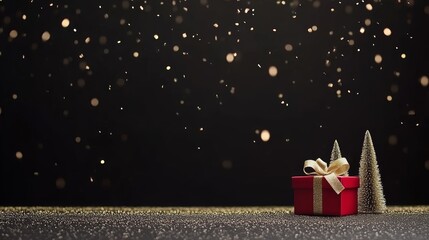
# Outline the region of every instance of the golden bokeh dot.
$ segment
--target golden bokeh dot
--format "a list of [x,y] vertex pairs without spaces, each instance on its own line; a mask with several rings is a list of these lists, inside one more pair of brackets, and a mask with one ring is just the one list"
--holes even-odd
[[390,89],[392,92],[393,93],[397,93],[399,90],[399,86],[396,84],[392,84],[390,88]]
[[21,151],[17,151],[15,154],[16,158],[18,159],[22,159],[23,157],[23,153]]
[[176,52],[180,51],[178,50],[180,49],[178,45],[174,45],[173,47],[173,51]]
[[80,143],[81,141],[81,137],[77,136],[76,138],[75,136],[75,141],[76,143]]
[[226,169],[231,169],[232,167],[232,161],[228,160],[224,160],[223,162],[222,160],[222,167]]
[[228,53],[226,56],[226,60],[229,64],[230,63],[234,61],[234,54],[232,53]]
[[137,52],[133,52],[133,57],[138,58],[139,56],[139,52],[135,51]]
[[48,31],[44,31],[46,32],[43,32],[41,36],[42,40],[42,41],[46,42],[47,41],[51,38],[51,35]]
[[366,8],[368,11],[372,11],[373,10],[373,6],[372,5],[368,3],[367,5],[366,3]]
[[370,26],[371,24],[371,19],[365,19],[364,23],[366,26]]
[[183,23],[183,19],[184,20],[182,16],[178,15],[177,17],[176,15],[175,21],[178,25],[179,24]]
[[96,107],[99,105],[99,100],[96,98],[92,98],[90,102],[91,106]]
[[70,24],[70,20],[68,18],[64,18],[61,23],[61,25],[63,28],[67,28]]
[[388,102],[389,100],[389,102],[393,100],[393,97],[390,95],[389,94],[386,98]]
[[388,141],[389,145],[393,145],[391,146],[397,145],[398,141],[398,139],[396,135],[391,135],[388,137]]
[[384,28],[383,32],[385,36],[390,36],[392,33],[393,32],[389,29],[391,28]]
[[424,7],[424,13],[428,15],[429,15],[429,5],[428,5]]
[[293,50],[293,46],[290,44],[286,44],[285,46],[285,50],[288,51],[292,51]]
[[58,179],[57,177],[55,184],[58,189],[64,189],[66,184],[66,182],[64,178],[60,177]]
[[276,66],[270,66],[268,70],[269,75],[272,77],[276,77],[278,73],[278,70]]
[[125,84],[125,80],[121,78],[117,79],[116,83],[118,87],[123,87]]
[[406,58],[406,54],[404,53],[402,53],[401,56],[402,59],[405,59]]
[[101,36],[100,35],[99,40],[100,45],[105,45],[107,42],[107,37],[105,36]]
[[429,80],[428,76],[424,75],[420,78],[420,83],[423,87],[427,87],[429,84]]
[[382,56],[380,54],[376,54],[374,57],[374,61],[378,64],[380,64],[382,61]]
[[17,30],[11,30],[9,33],[9,37],[13,39],[15,39],[18,35],[18,34]]
[[313,2],[313,7],[316,8],[320,7],[321,4],[320,1],[316,0]]
[[86,84],[85,80],[81,78],[77,80],[77,83],[78,87],[83,88]]
[[260,135],[261,140],[264,142],[265,142],[269,141],[271,136],[270,137],[270,132],[267,130],[262,130],[261,134]]
[[103,165],[106,163],[105,160],[101,159],[103,160],[100,160],[100,164]]

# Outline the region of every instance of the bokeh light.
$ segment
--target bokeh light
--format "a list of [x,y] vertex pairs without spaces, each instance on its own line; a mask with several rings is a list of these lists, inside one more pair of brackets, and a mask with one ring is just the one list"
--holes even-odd
[[270,140],[271,136],[270,132],[267,130],[262,130],[260,134],[260,137],[263,142],[268,142]]

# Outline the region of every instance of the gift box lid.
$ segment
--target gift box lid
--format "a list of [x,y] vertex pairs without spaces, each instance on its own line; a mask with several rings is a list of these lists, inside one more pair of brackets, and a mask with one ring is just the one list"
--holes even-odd
[[[295,189],[309,188],[313,188],[313,180],[314,176],[293,176],[292,179],[292,188]],[[358,188],[359,186],[359,177],[357,176],[339,176],[338,178],[345,188]],[[322,183],[322,188],[331,188],[331,187],[324,177]]]

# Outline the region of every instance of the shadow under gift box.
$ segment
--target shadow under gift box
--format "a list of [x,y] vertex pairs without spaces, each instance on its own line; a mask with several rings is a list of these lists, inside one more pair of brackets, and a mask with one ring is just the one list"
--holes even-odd
[[[357,214],[358,210],[358,195],[357,191],[359,186],[359,177],[355,176],[339,176],[338,178],[345,188],[341,193],[337,194],[328,183],[325,178],[322,178],[321,191],[314,191],[318,186],[314,182],[314,176],[294,176],[292,179],[292,185],[294,192],[294,213],[300,215],[323,215],[340,216]],[[321,212],[316,212],[314,199],[318,199],[318,198],[322,199],[322,203],[315,203],[322,207]],[[321,197],[314,196],[318,193],[317,192],[321,193]]]

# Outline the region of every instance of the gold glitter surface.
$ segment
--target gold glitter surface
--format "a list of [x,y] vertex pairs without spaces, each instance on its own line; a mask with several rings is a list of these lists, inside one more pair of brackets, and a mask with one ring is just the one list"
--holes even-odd
[[292,206],[283,207],[0,207],[0,239],[170,239],[429,239],[429,206],[390,206],[386,214],[362,214],[340,217],[294,215]]

